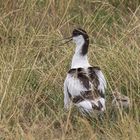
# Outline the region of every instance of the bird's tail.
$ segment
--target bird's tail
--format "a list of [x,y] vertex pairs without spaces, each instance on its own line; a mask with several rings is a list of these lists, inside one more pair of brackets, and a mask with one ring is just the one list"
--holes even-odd
[[105,111],[105,99],[103,98],[98,98],[100,99],[90,100],[84,100],[78,103],[76,103],[76,105],[79,109],[82,114],[94,114],[96,112],[101,112]]

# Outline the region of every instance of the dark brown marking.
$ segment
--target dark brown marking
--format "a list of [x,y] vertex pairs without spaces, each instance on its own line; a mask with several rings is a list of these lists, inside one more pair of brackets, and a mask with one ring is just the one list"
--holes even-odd
[[94,95],[90,89],[89,91],[87,91],[81,92],[81,96],[82,96],[86,99],[90,100],[94,100]]
[[100,97],[105,98],[105,94],[101,91],[98,91],[98,92],[100,96]]
[[115,99],[118,101],[127,102],[129,100],[125,99],[117,99],[119,98]]
[[89,70],[93,71],[97,70],[101,70],[100,67],[96,66],[92,66],[94,67],[88,67]]
[[72,99],[73,103],[78,103],[86,99],[91,100],[95,99],[94,98],[92,92],[93,91],[84,91],[86,92],[81,92],[81,95],[77,96],[76,96]]
[[[71,95],[68,90],[68,93],[70,98],[71,98],[74,103],[78,103],[86,99],[92,100],[97,97],[100,97],[105,98],[105,97],[104,93],[98,90],[99,82],[98,75],[97,77],[96,71],[100,70],[100,68],[98,67],[88,67],[88,72],[85,71],[84,68],[71,69],[67,72],[70,74],[72,75],[70,76],[74,76],[78,78],[82,84],[88,91],[84,91],[82,92],[81,90],[81,95],[77,96],[76,96],[72,99]],[[94,87],[91,92],[90,81],[93,85]]]
[[96,110],[100,110],[99,111],[103,108],[103,106],[99,100],[98,102],[98,106],[94,104],[93,104],[92,108]]
[[99,81],[98,77],[96,73],[96,71],[100,71],[101,69],[99,67],[95,66],[94,67],[90,67],[88,68],[89,74],[90,80],[91,78],[92,83],[95,87],[95,92],[101,96],[99,97],[105,98],[105,96],[103,92],[98,90],[97,88],[99,85]]
[[89,89],[90,88],[89,79],[86,75],[87,74],[82,73],[78,73],[77,77],[81,82],[86,89]]
[[84,72],[84,69],[82,68],[77,68],[77,71],[80,72]]
[[93,84],[96,89],[97,89],[97,88],[99,84],[98,76],[97,75],[95,71],[94,67],[90,67],[89,69],[88,67],[89,76],[90,80]]
[[76,69],[71,69],[67,72],[70,74],[72,74],[76,72]]
[[72,99],[72,96],[69,91],[67,87],[67,92],[69,96],[70,99]]

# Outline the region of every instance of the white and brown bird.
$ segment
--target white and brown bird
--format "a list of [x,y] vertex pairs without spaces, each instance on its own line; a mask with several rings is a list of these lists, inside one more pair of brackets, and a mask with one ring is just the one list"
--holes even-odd
[[122,94],[117,90],[114,90],[112,93],[113,98],[112,103],[113,107],[120,108],[129,108],[131,104],[130,105],[130,101],[129,97]]
[[76,29],[74,29],[72,33],[72,37],[68,38],[71,40],[76,44],[76,47],[75,52],[72,59],[71,68],[68,72],[64,84],[64,105],[65,109],[69,109],[71,105],[71,103],[75,105],[83,114],[91,114],[95,112],[103,112],[105,109],[105,95],[106,81],[102,72],[100,68],[98,67],[91,66],[89,63],[87,53],[88,53],[89,41],[89,37],[87,33],[87,32],[80,28]]

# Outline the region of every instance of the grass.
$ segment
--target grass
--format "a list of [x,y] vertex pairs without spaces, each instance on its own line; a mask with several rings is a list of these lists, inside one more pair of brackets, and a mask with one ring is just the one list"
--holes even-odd
[[[103,1],[91,0],[76,1],[72,0],[61,0],[57,1],[53,0],[22,0],[1,0],[0,11],[0,92],[0,139],[5,140],[32,140],[61,139],[76,140],[81,139],[86,140],[97,140],[101,139],[108,140],[129,140],[127,139],[138,140],[140,137],[140,59],[139,55],[140,51],[140,4],[138,0],[133,1],[131,0],[107,0]],[[67,113],[63,111],[63,84],[66,74],[70,67],[71,59],[74,49],[74,44],[58,46],[60,39],[70,35],[74,27],[82,27],[89,33],[90,39],[90,46],[89,59],[91,64],[100,66],[105,75],[108,84],[108,88],[106,92],[107,96],[107,110],[104,119],[102,123],[98,120],[90,122],[83,118],[74,110]],[[129,110],[112,111],[110,97],[111,91],[117,88],[123,94],[130,97],[132,105]],[[116,115],[112,116],[114,112]]]

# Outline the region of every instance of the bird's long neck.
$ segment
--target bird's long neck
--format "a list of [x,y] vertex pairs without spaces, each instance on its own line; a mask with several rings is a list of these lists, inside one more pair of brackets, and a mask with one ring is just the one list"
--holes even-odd
[[87,53],[88,51],[88,46],[89,44],[83,41],[83,43],[81,40],[80,42],[76,42],[76,46],[75,53],[72,59],[72,63],[71,68],[77,68],[82,67],[83,68],[91,66],[90,65],[88,61]]

